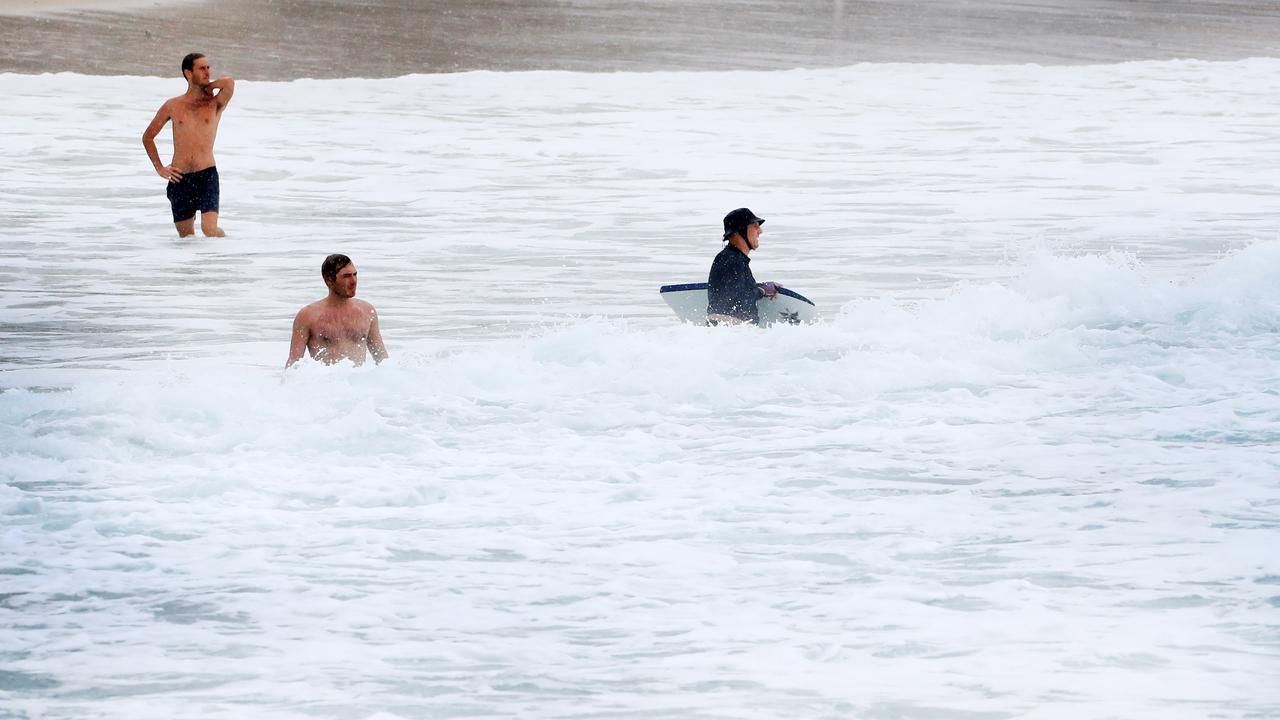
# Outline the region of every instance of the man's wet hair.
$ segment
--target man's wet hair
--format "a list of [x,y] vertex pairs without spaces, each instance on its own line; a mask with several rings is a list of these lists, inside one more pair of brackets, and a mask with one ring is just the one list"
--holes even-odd
[[198,59],[206,57],[203,53],[194,52],[185,56],[182,61],[181,66],[182,71],[194,71],[194,62]]
[[352,263],[352,260],[347,256],[343,254],[331,254],[324,259],[321,268],[322,277],[326,280],[335,280],[338,273],[341,269]]

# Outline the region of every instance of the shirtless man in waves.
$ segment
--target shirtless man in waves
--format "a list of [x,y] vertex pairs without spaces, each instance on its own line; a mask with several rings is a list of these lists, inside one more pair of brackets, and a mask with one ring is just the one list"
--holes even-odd
[[[231,100],[235,86],[234,80],[228,76],[211,81],[211,67],[207,58],[199,53],[190,53],[181,62],[182,74],[189,84],[186,93],[165,101],[143,133],[142,142],[157,174],[168,181],[167,195],[171,203],[173,219],[180,237],[194,236],[195,214],[201,212],[201,229],[205,236],[222,237],[226,235],[218,224],[219,197],[220,193],[218,175],[213,156],[213,148],[221,115]],[[174,153],[170,165],[162,165],[154,138],[172,120]]]
[[329,289],[329,296],[303,307],[295,317],[286,369],[298,362],[306,351],[313,358],[329,365],[348,359],[358,366],[364,363],[367,353],[372,354],[376,362],[381,364],[388,356],[380,331],[377,313],[371,303],[355,299],[357,283],[357,270],[350,258],[341,254],[328,255],[321,265],[321,275]]

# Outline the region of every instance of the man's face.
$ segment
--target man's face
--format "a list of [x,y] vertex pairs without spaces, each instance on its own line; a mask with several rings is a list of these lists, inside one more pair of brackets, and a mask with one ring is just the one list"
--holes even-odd
[[351,298],[355,296],[357,285],[357,271],[353,262],[338,270],[335,279],[327,282],[333,293],[343,298]]
[[195,86],[202,88],[211,83],[211,66],[207,58],[202,57],[196,59],[193,63],[193,70],[183,72]]
[[759,238],[762,232],[762,230],[759,223],[753,222],[746,227],[746,238],[748,246],[753,250],[759,248]]

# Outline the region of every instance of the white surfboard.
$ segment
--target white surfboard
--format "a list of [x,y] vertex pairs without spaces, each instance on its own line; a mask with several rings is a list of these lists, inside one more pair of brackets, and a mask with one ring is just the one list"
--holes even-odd
[[[815,304],[802,295],[788,288],[780,287],[775,299],[763,298],[757,301],[757,309],[762,327],[777,324],[798,324],[814,322],[818,316]],[[661,286],[660,293],[663,299],[674,311],[681,321],[706,325],[708,305],[707,282]]]

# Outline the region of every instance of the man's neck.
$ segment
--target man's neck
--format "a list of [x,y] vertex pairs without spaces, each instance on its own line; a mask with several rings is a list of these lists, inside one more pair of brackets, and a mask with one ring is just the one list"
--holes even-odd
[[730,238],[729,243],[745,255],[749,256],[750,248],[746,241],[742,239],[740,235],[735,235]]

